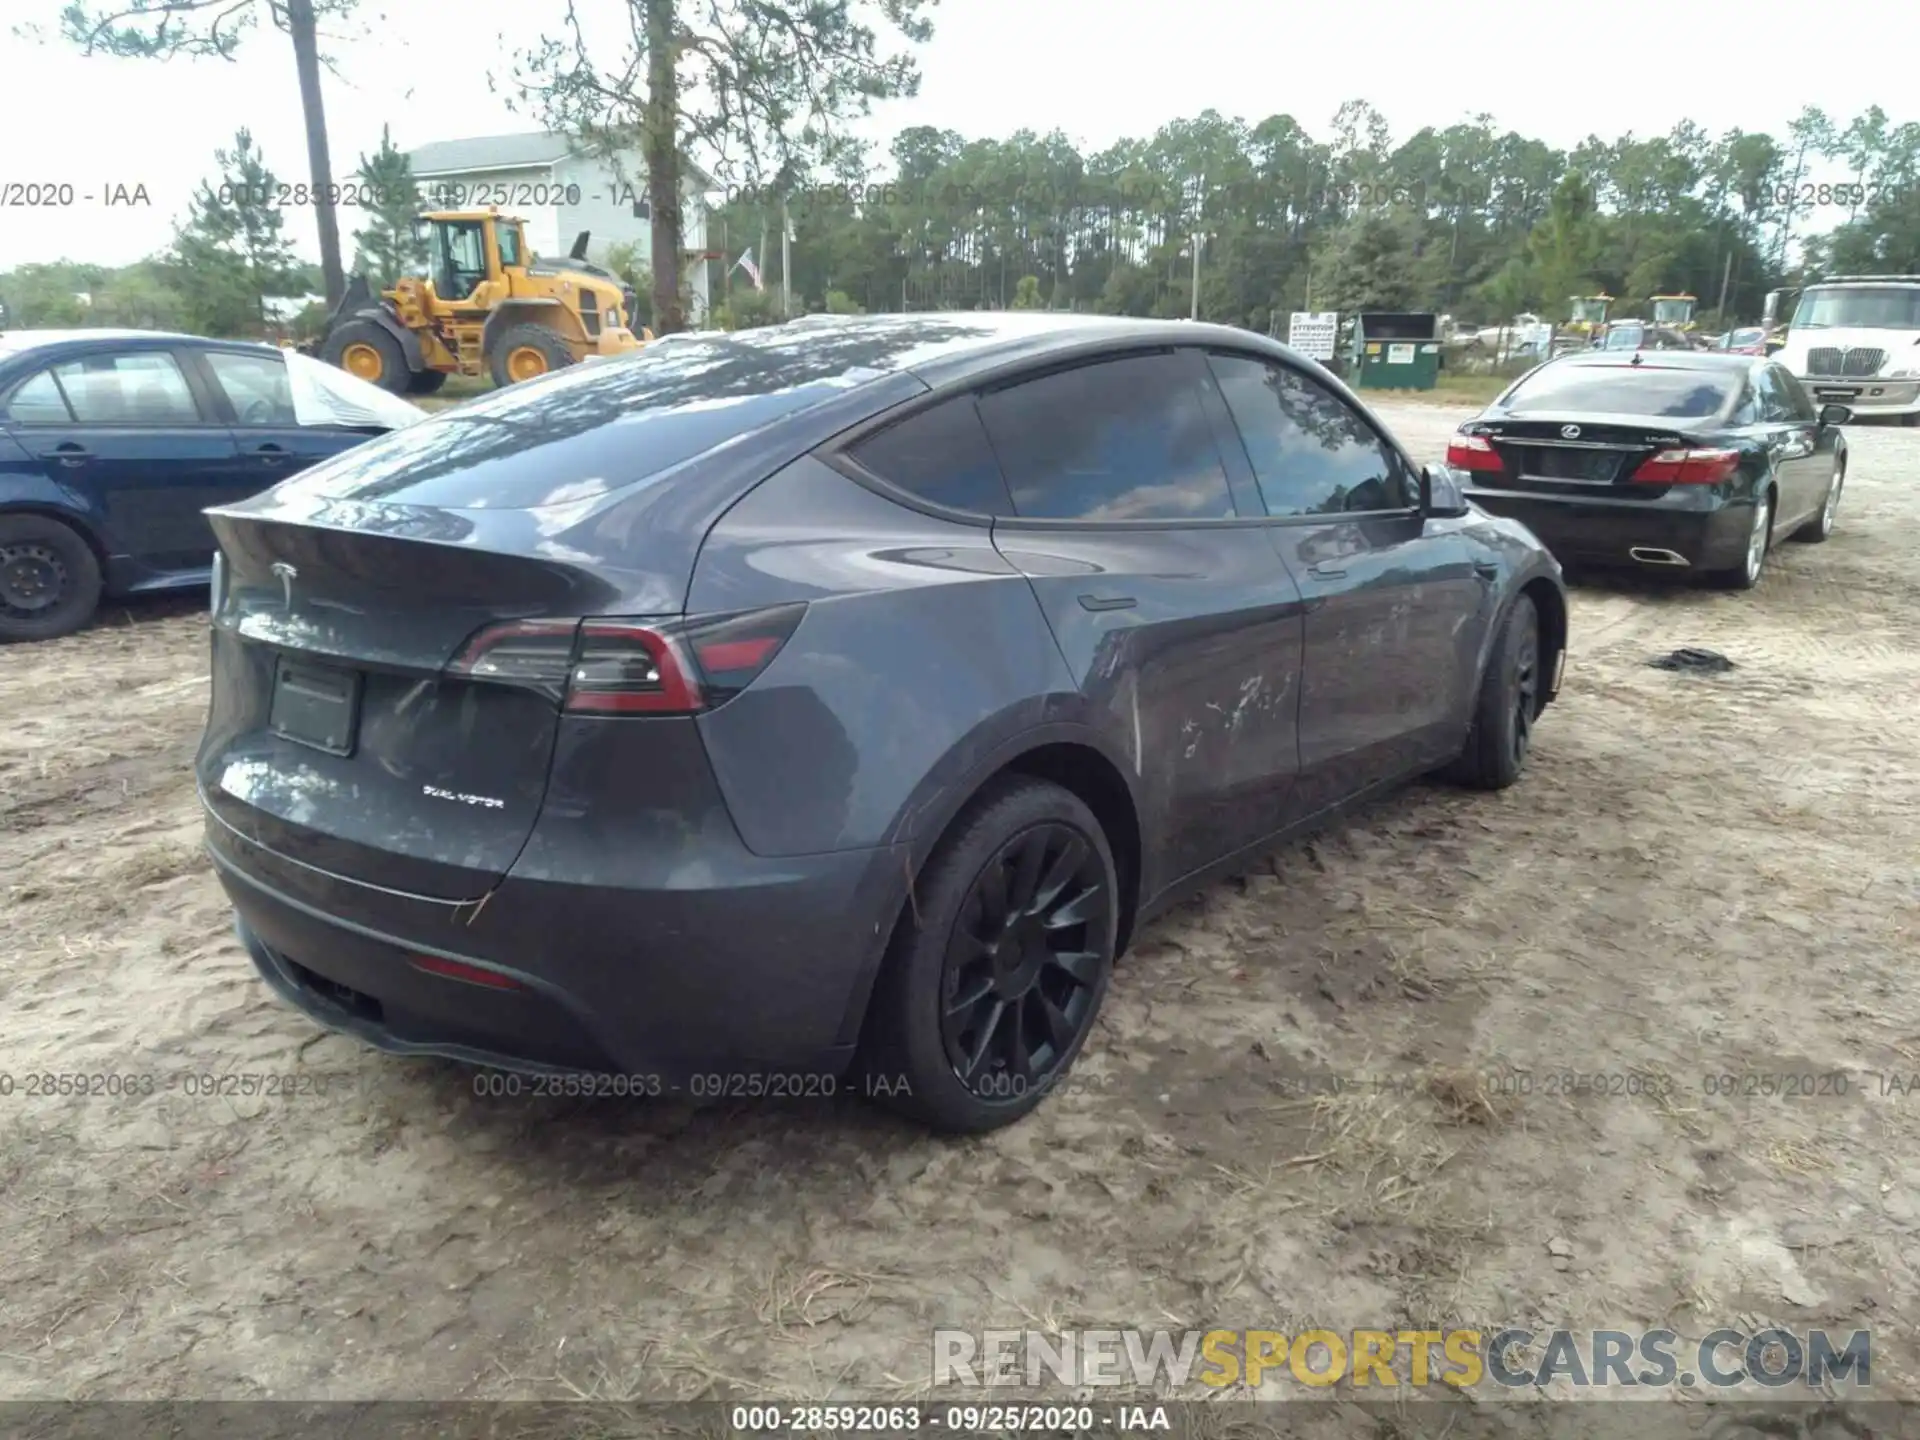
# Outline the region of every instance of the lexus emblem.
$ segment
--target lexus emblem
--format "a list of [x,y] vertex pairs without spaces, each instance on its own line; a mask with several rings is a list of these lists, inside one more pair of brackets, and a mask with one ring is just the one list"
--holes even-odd
[[286,561],[276,561],[271,566],[271,573],[280,579],[283,587],[284,606],[290,610],[293,604],[293,583],[298,573],[296,567]]
[[1576,439],[1581,435],[1581,426],[1570,424],[1561,427],[1560,433],[1561,437],[1569,440]]

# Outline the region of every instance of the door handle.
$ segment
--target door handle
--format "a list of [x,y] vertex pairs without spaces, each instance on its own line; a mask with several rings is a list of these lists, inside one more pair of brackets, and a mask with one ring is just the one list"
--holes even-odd
[[281,447],[276,444],[269,442],[257,447],[254,453],[268,464],[275,464],[288,458],[288,453]]
[[1480,579],[1490,582],[1497,580],[1499,573],[1499,568],[1497,564],[1487,561],[1474,561],[1473,567],[1476,574]]
[[1137,602],[1133,596],[1104,596],[1089,594],[1083,594],[1078,597],[1080,605],[1090,612],[1103,612],[1133,608]]
[[83,446],[75,442],[64,442],[55,447],[54,454],[63,466],[73,467],[81,464],[90,457],[90,452]]
[[1328,579],[1336,579],[1345,578],[1347,572],[1343,567],[1324,562],[1314,564],[1309,567],[1308,573],[1317,578]]

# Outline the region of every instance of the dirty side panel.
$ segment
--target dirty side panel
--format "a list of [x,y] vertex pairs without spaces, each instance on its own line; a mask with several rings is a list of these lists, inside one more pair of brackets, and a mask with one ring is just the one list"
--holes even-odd
[[1302,608],[1298,589],[1260,527],[1002,531],[997,536],[1000,551],[1030,579],[1075,681],[1115,752],[1130,756],[1138,778],[1145,846],[1143,894],[1149,894],[1280,826],[1298,770],[1297,712],[1302,640]]

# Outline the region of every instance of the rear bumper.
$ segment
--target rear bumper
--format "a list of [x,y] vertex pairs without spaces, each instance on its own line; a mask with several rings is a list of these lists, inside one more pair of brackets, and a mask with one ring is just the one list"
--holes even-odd
[[[1491,513],[1516,519],[1527,526],[1563,565],[1616,566],[1640,569],[1700,572],[1731,568],[1743,562],[1753,512],[1748,502],[1722,502],[1717,496],[1679,486],[1652,500],[1618,500],[1599,497],[1548,497],[1467,485],[1463,488],[1468,499]],[[1634,556],[1634,551],[1670,551],[1686,563],[1660,563]]]
[[[893,849],[767,860],[723,847],[699,854],[693,841],[673,887],[612,889],[510,875],[478,907],[413,897],[314,870],[256,846],[208,812],[207,845],[235,910],[238,934],[269,986],[318,1022],[393,1053],[434,1055],[513,1070],[660,1077],[659,1094],[695,1075],[749,1073],[838,1074],[851,1059],[861,1014],[902,894],[905,859]],[[422,956],[480,967],[512,989],[435,974],[414,962]]]

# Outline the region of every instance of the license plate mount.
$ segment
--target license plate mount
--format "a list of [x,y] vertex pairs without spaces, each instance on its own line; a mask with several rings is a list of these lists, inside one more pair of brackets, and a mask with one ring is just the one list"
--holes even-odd
[[269,729],[281,737],[335,756],[351,756],[356,745],[363,677],[359,672],[338,667],[282,658],[277,661],[269,717]]

